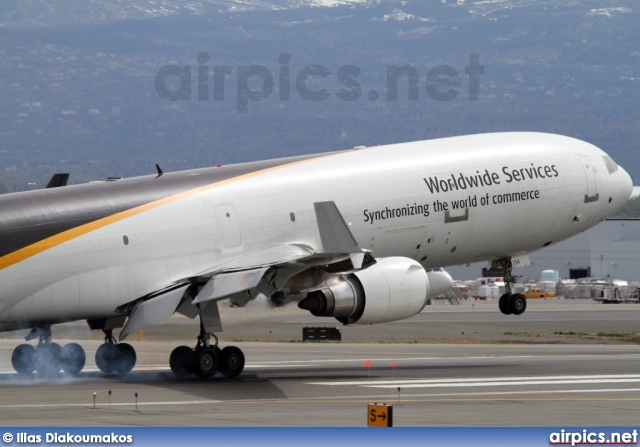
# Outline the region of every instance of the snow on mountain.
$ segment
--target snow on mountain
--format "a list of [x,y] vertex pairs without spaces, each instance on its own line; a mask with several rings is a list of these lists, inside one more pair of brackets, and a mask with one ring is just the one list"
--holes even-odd
[[[473,16],[480,17],[500,12],[508,12],[515,9],[530,8],[552,12],[563,8],[585,16],[593,17],[597,16],[610,17],[631,12],[632,1],[608,0],[593,0],[589,2],[580,2],[573,0],[435,0],[429,2],[422,0],[65,0],[65,2],[45,2],[41,0],[15,0],[0,7],[0,27],[19,27],[30,26],[43,27],[105,23],[129,19],[137,20],[178,15],[193,15],[217,13],[238,13],[252,11],[282,11],[306,8],[320,9],[341,7],[358,8],[381,5],[386,5],[390,12],[379,17],[383,21],[423,20],[431,16],[430,11],[434,11],[443,6],[465,10]],[[416,14],[411,10],[417,8],[422,13]]]

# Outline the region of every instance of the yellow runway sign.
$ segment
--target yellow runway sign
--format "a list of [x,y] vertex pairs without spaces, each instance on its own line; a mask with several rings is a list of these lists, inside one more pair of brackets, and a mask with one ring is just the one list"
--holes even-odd
[[368,404],[367,420],[368,426],[383,427],[393,427],[393,406],[385,404],[379,404]]

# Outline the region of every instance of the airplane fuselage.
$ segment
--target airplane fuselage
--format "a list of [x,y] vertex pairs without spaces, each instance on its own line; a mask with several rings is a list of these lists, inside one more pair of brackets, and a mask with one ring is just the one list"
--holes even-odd
[[238,259],[270,259],[269,249],[276,246],[295,245],[322,251],[313,203],[333,200],[361,247],[377,257],[400,256],[417,260],[425,269],[525,254],[558,242],[595,225],[618,210],[630,196],[631,184],[628,174],[597,147],[572,138],[536,133],[500,133],[441,139],[226,166],[26,192],[0,196],[0,331],[65,321],[110,317],[117,307],[186,278],[236,265]]

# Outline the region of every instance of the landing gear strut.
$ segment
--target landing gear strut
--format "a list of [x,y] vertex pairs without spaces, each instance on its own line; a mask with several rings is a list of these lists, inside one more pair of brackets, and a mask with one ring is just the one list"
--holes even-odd
[[[218,348],[218,338],[212,333],[207,332],[201,320],[200,333],[195,349],[185,346],[180,346],[173,350],[170,357],[170,366],[173,373],[180,378],[188,378],[193,374],[202,379],[213,378],[218,372],[227,377],[234,377],[240,374],[244,370],[245,358],[243,352],[238,348],[234,346],[228,346],[223,349]],[[215,339],[214,345],[211,344],[211,336]]]
[[103,329],[105,336],[105,343],[98,348],[95,355],[95,362],[99,369],[104,373],[117,373],[124,374],[130,372],[136,364],[137,356],[133,347],[126,343],[116,343],[112,333],[113,329]]
[[62,347],[58,344],[52,342],[52,335],[50,326],[41,327],[35,328],[25,337],[27,341],[38,338],[38,345],[21,344],[15,348],[12,354],[12,365],[17,372],[22,375],[31,375],[35,370],[39,376],[50,377],[57,375],[61,370],[70,375],[77,375],[85,365],[86,357],[84,350],[81,346],[75,343],[70,343]]
[[521,315],[526,309],[526,300],[523,295],[518,293],[512,294],[511,289],[511,284],[517,282],[518,277],[512,275],[513,266],[510,257],[502,258],[498,260],[504,273],[503,279],[504,279],[506,293],[502,295],[499,301],[499,307],[501,312],[506,315]]

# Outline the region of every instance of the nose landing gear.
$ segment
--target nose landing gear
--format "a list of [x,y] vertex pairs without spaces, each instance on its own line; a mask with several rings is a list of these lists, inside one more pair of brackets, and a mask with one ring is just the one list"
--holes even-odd
[[518,293],[512,294],[511,289],[511,285],[517,281],[518,277],[512,275],[513,266],[511,261],[511,257],[503,258],[498,260],[503,270],[503,278],[505,285],[506,293],[501,296],[499,300],[499,308],[502,313],[506,315],[521,315],[526,309],[527,304],[526,299],[523,295]]

